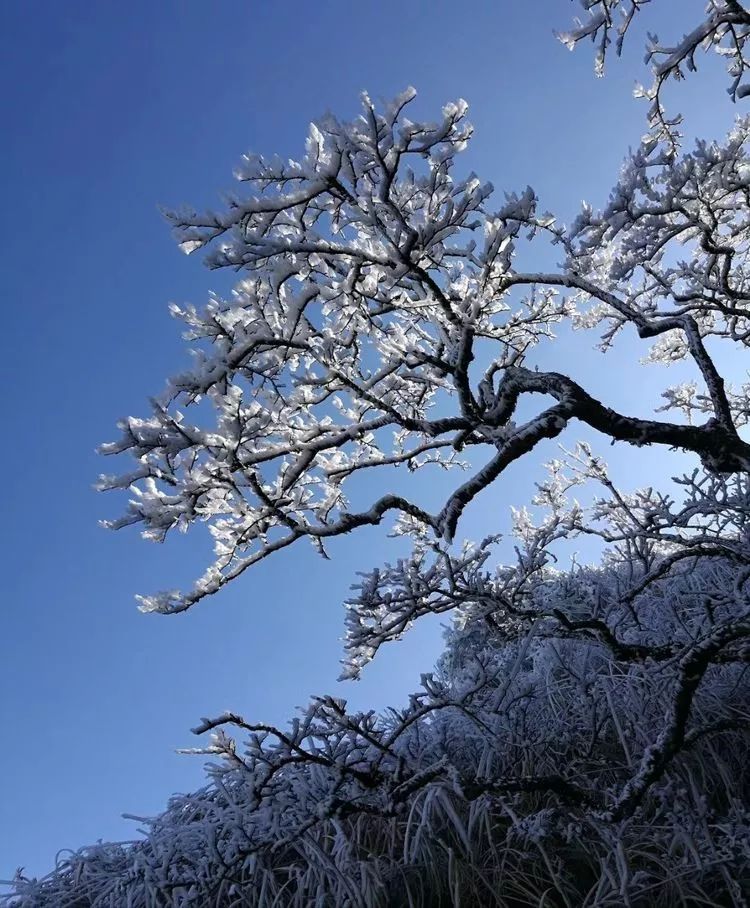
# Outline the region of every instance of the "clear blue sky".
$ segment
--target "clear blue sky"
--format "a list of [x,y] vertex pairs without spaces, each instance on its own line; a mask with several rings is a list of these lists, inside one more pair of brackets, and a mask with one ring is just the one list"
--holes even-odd
[[[144,544],[135,533],[106,533],[96,520],[115,515],[124,503],[90,490],[99,472],[114,469],[93,448],[114,436],[117,417],[146,412],[146,401],[184,361],[178,326],[167,316],[168,301],[202,303],[209,287],[227,290],[231,276],[208,272],[176,251],[157,205],[211,205],[231,182],[231,169],[244,150],[300,154],[308,121],[328,109],[346,117],[356,112],[360,90],[385,98],[413,83],[420,90],[419,111],[430,117],[448,99],[467,97],[477,134],[467,164],[502,190],[534,185],[546,206],[570,218],[582,198],[603,202],[627,147],[643,133],[645,108],[630,97],[642,56],[640,32],[624,65],[611,65],[608,79],[595,81],[587,48],[571,55],[551,37],[578,8],[562,0],[486,2],[171,2],[5,2],[0,4],[1,168],[3,439],[3,586],[0,625],[0,880],[22,865],[35,874],[50,869],[56,849],[135,834],[120,813],[158,813],[170,793],[202,785],[201,760],[174,754],[175,748],[197,743],[188,731],[199,717],[231,708],[255,719],[282,722],[313,693],[335,691],[360,708],[398,702],[439,653],[439,628],[433,622],[384,652],[357,685],[336,688],[343,615],[341,605],[356,570],[372,567],[385,551],[381,530],[338,543],[329,564],[301,547],[261,566],[224,594],[180,617],[145,616],[136,611],[133,594],[191,582],[209,557],[205,539],[192,535],[161,547]],[[688,83],[697,131],[717,133],[735,113],[713,77]],[[520,466],[474,520],[478,532],[504,526],[509,503],[521,504],[533,473]],[[580,377],[597,382],[609,402],[625,406],[634,393],[615,359],[590,364]],[[673,32],[674,2],[656,2],[644,22],[665,35]],[[699,11],[700,0],[678,4]],[[623,451],[620,467],[635,456]]]

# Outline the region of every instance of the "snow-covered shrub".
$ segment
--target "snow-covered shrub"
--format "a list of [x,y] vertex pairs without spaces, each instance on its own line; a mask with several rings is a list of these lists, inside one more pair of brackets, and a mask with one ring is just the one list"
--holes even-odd
[[[18,905],[420,905],[569,905],[741,905],[743,888],[750,885],[750,778],[748,657],[750,550],[736,532],[715,537],[716,554],[687,555],[675,563],[676,543],[663,543],[649,497],[617,494],[594,502],[600,521],[574,505],[572,518],[560,495],[535,527],[527,514],[517,516],[518,562],[487,570],[493,539],[454,555],[442,542],[378,572],[393,601],[408,602],[414,571],[429,577],[434,594],[458,599],[443,658],[405,708],[384,715],[348,713],[344,701],[318,698],[286,729],[252,724],[233,714],[203,721],[197,732],[214,731],[207,752],[219,758],[205,790],[173,799],[164,813],[148,823],[145,840],[124,845],[101,845],[69,856],[45,881],[17,881]],[[601,566],[558,571],[547,565],[548,543],[563,522],[574,533],[574,522],[610,536],[624,516],[655,528],[613,545]],[[717,481],[739,515],[748,509],[747,482],[695,477],[685,504],[671,513],[675,524],[690,511],[694,537],[702,524],[702,546],[714,515],[696,517],[706,481],[717,499]],[[582,449],[570,461],[607,482],[600,463]],[[370,584],[366,578],[357,591],[372,605]],[[552,465],[552,482],[559,487],[561,464]],[[550,500],[549,483],[541,485],[539,501]],[[631,556],[637,543],[645,555],[640,565]]]

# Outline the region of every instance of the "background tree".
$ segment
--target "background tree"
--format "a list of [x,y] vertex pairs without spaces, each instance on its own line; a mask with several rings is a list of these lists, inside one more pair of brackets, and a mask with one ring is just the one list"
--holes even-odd
[[[412,540],[412,555],[363,576],[348,606],[345,675],[354,677],[375,652],[424,613],[455,613],[445,657],[405,708],[383,716],[349,713],[340,699],[319,697],[286,731],[229,714],[203,720],[196,732],[215,732],[205,752],[222,757],[207,790],[174,801],[137,847],[101,846],[75,857],[43,883],[17,881],[19,904],[59,904],[61,898],[187,904],[308,904],[314,899],[335,904],[537,904],[545,891],[563,905],[670,904],[689,895],[698,904],[743,904],[750,847],[747,816],[748,502],[750,447],[740,432],[748,419],[748,386],[730,387],[717,364],[748,342],[748,120],[740,120],[726,141],[680,153],[679,120],[663,110],[662,85],[691,67],[700,45],[728,56],[734,96],[743,96],[744,40],[750,15],[739,3],[713,2],[703,23],[671,49],[652,39],[651,131],[626,164],[604,210],[585,209],[569,228],[541,209],[530,187],[495,204],[490,184],[455,175],[457,157],[471,136],[464,101],[448,104],[436,125],[409,121],[410,89],[382,111],[365,96],[361,117],[348,124],[329,116],[311,127],[304,159],[290,162],[247,156],[236,176],[247,188],[221,212],[168,214],[185,252],[208,248],[210,267],[234,267],[245,275],[229,300],[213,299],[203,311],[175,309],[194,341],[195,367],[173,380],[148,419],[128,419],[106,453],[132,453],[136,471],[101,484],[135,491],[127,513],[112,526],[139,524],[152,540],[205,521],[215,540],[216,560],[187,594],[171,591],[141,598],[143,610],[174,613],[190,607],[271,554],[306,537],[324,555],[326,540],[395,515],[395,532]],[[695,472],[678,480],[679,493],[619,490],[590,446],[580,443],[551,465],[531,509],[516,513],[517,561],[491,570],[493,538],[461,548],[452,544],[465,510],[510,465],[578,420],[615,442],[680,448],[696,456]],[[534,352],[564,322],[600,331],[602,350],[633,330],[656,362],[692,361],[696,381],[663,389],[665,418],[616,412],[565,373],[540,368]],[[359,505],[370,487],[357,479],[395,465],[469,469],[436,512],[389,489]],[[618,50],[640,3],[586,2],[590,18],[563,39],[595,38],[600,67],[614,32]],[[601,538],[607,551],[599,568],[555,569],[555,544],[582,534]],[[560,267],[551,273],[523,267],[549,242],[559,250]],[[587,509],[569,494],[587,483],[601,490]],[[228,725],[246,733],[242,748],[224,730]]]

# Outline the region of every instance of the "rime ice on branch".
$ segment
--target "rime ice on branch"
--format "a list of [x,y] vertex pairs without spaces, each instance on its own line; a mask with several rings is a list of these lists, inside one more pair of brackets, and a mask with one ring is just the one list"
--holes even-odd
[[[323,551],[327,539],[399,514],[450,543],[466,506],[515,461],[578,419],[612,439],[636,445],[661,444],[693,452],[711,474],[745,471],[750,465],[750,447],[736,431],[748,416],[747,388],[727,389],[706,340],[746,345],[748,336],[748,121],[742,121],[723,145],[702,144],[678,160],[650,140],[630,157],[604,211],[585,210],[570,228],[541,211],[531,188],[495,203],[491,186],[474,176],[454,178],[454,162],[471,135],[464,101],[447,105],[438,123],[413,123],[406,114],[415,92],[409,90],[380,112],[365,95],[361,117],[347,124],[329,116],[311,127],[305,157],[298,162],[247,156],[236,174],[243,188],[220,213],[170,212],[182,248],[208,250],[210,267],[234,267],[245,275],[228,301],[214,297],[203,311],[174,308],[194,345],[195,367],[173,380],[149,418],[123,421],[121,440],[103,447],[106,453],[130,452],[138,462],[134,474],[103,480],[102,487],[132,487],[135,495],[125,516],[109,525],[141,524],[147,537],[161,541],[169,530],[206,521],[215,540],[216,560],[189,593],[168,592],[141,598],[143,610],[181,612],[269,555],[305,537]],[[689,424],[616,411],[563,373],[530,369],[530,352],[560,321],[572,319],[577,328],[603,327],[604,349],[625,329],[653,342],[648,356],[661,363],[691,357],[701,381],[665,391],[666,407],[689,413]],[[348,507],[348,481],[357,473],[399,463],[415,470],[434,462],[450,468],[463,448],[475,450],[485,465],[456,487],[436,514],[401,496],[384,494],[361,512]],[[559,270],[532,274],[516,267],[520,247],[553,240],[561,254]],[[208,397],[216,419],[209,429],[190,421],[190,404]],[[519,400],[533,394],[553,399],[528,420],[519,419]]]
[[[648,119],[655,139],[664,140],[673,152],[679,140],[680,114],[668,115],[663,98],[664,87],[670,80],[679,81],[698,70],[696,59],[700,51],[712,50],[724,59],[730,82],[728,93],[734,101],[750,94],[750,82],[746,78],[748,64],[745,55],[745,45],[750,33],[750,13],[739,0],[707,0],[705,17],[698,25],[670,44],[663,44],[657,35],[649,33],[645,59],[652,72],[652,83],[649,87],[638,86],[634,95],[650,101]],[[573,29],[559,34],[560,40],[572,50],[583,40],[590,39],[596,46],[595,66],[597,75],[603,75],[606,57],[613,43],[616,55],[621,57],[626,36],[636,16],[652,0],[579,0],[587,15],[584,20],[576,20]]]
[[[353,675],[379,646],[425,612],[454,612],[444,657],[405,706],[384,713],[352,712],[339,697],[317,697],[284,728],[226,713],[202,720],[194,732],[212,736],[197,752],[217,759],[207,789],[173,798],[164,814],[146,822],[147,838],[126,845],[100,845],[62,858],[55,872],[42,881],[17,879],[15,908],[55,908],[85,894],[92,904],[155,904],[268,906],[282,904],[304,907],[316,896],[333,906],[483,904],[506,908],[557,895],[563,904],[622,904],[623,892],[633,905],[676,904],[688,896],[742,908],[742,889],[750,882],[750,826],[747,808],[748,661],[750,654],[750,490],[747,477],[690,476],[680,503],[650,489],[627,495],[614,486],[603,463],[584,445],[551,464],[534,502],[536,521],[526,509],[516,513],[517,563],[491,568],[494,538],[456,552],[424,535],[412,557],[365,575],[353,598],[349,634]],[[608,544],[610,553],[599,568],[555,569],[551,553],[556,539],[594,532]],[[587,482],[600,490],[588,512],[569,497]]]

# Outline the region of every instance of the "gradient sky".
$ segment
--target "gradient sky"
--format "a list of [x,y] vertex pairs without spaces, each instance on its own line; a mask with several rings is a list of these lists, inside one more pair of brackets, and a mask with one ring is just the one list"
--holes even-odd
[[[344,599],[355,572],[376,565],[388,548],[380,529],[332,545],[330,563],[299,547],[259,566],[230,589],[181,617],[145,616],[136,611],[133,594],[190,583],[206,564],[208,544],[198,532],[160,546],[144,544],[135,532],[107,533],[96,522],[119,513],[125,501],[92,492],[98,472],[116,469],[93,452],[96,445],[115,436],[114,422],[123,415],[147,413],[147,400],[185,360],[178,325],[167,316],[168,301],[203,303],[209,287],[227,291],[232,275],[211,273],[176,250],[157,205],[214,205],[242,151],[301,155],[308,121],[329,109],[344,117],[356,114],[360,90],[385,98],[414,83],[420,93],[415,112],[430,118],[450,98],[468,98],[476,135],[466,163],[500,190],[534,186],[545,206],[570,219],[582,199],[603,203],[627,148],[644,132],[645,107],[631,98],[642,55],[642,30],[633,36],[627,59],[596,81],[588,48],[571,55],[553,39],[552,29],[566,26],[576,8],[563,0],[502,0],[494,2],[235,2],[0,2],[1,169],[3,437],[4,577],[0,622],[0,880],[22,865],[33,875],[50,870],[57,849],[134,836],[136,826],[119,815],[157,813],[171,793],[202,785],[202,760],[174,753],[198,742],[188,731],[200,717],[231,708],[249,718],[282,723],[314,693],[335,692],[357,707],[380,707],[403,698],[440,652],[439,621],[416,628],[404,642],[386,648],[358,684],[336,685]],[[720,135],[735,113],[712,66],[677,94],[698,134]],[[509,504],[523,504],[539,461],[555,454],[552,444],[533,463],[519,465],[469,520],[469,534],[504,528]],[[633,350],[578,365],[578,376],[612,404],[634,409]],[[674,455],[615,450],[616,468],[633,483],[674,471]],[[697,14],[703,0],[659,1],[644,16],[644,24],[666,37],[691,25],[673,22],[676,5]],[[561,362],[575,360],[594,343],[589,337],[561,349]]]

